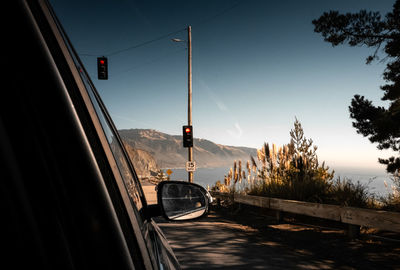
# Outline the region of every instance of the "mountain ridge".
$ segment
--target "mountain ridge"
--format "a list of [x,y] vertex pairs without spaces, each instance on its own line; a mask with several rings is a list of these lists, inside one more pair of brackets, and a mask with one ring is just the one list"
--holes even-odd
[[[182,136],[178,135],[171,135],[152,129],[122,129],[118,131],[124,143],[131,148],[136,150],[135,155],[139,150],[150,154],[155,160],[158,168],[185,168],[188,152],[186,148],[183,149]],[[231,166],[235,160],[248,160],[251,156],[256,156],[256,148],[230,146],[218,144],[206,139],[194,138],[194,159],[198,168]],[[141,164],[146,163],[142,161]]]

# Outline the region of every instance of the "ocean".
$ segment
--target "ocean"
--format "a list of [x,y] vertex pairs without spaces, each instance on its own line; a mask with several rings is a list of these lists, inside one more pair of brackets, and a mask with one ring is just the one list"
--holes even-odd
[[[358,181],[363,184],[367,185],[370,193],[374,193],[378,196],[385,196],[391,192],[391,187],[393,183],[389,175],[383,169],[351,168],[339,168],[333,168],[335,172],[334,180],[339,177],[343,180],[345,178],[351,180],[354,184]],[[206,188],[209,184],[211,188],[219,179],[223,184],[224,176],[228,174],[230,167],[220,167],[218,168],[198,168],[194,174],[194,182]],[[174,172],[171,175],[171,180],[187,180],[188,174],[185,169],[170,169]],[[388,186],[387,188],[385,185],[385,180]]]

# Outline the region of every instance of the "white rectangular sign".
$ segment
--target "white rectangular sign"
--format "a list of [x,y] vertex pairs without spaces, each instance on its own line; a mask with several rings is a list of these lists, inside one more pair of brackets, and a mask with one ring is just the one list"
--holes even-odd
[[194,161],[190,161],[186,162],[186,171],[188,172],[192,172],[196,171],[196,162]]

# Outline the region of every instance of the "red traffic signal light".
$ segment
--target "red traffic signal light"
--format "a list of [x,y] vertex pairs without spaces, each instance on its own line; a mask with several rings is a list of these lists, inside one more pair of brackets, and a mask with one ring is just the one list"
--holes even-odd
[[98,78],[100,80],[107,80],[108,78],[108,61],[106,57],[98,57],[97,60]]
[[193,131],[192,126],[183,126],[183,147],[193,147]]

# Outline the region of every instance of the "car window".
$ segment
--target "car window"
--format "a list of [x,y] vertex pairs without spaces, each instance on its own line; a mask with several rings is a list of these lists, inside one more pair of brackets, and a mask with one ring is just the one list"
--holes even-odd
[[[88,92],[93,104],[97,114],[99,116],[100,122],[105,133],[109,144],[112,151],[121,175],[124,181],[125,186],[128,191],[130,198],[136,206],[139,211],[141,211],[143,207],[140,194],[140,190],[133,174],[131,170],[128,162],[121,145],[109,122],[107,120],[105,114],[101,108],[95,95],[92,88],[89,84],[87,78],[83,78],[85,83],[89,88]],[[82,72],[82,77],[86,77]]]
[[126,156],[119,139],[113,127],[112,121],[108,114],[105,107],[92,83],[86,73],[68,39],[65,35],[63,30],[61,32],[70,52],[76,67],[84,84],[99,120],[117,165],[125,187],[128,192],[130,201],[143,216],[143,204],[144,196],[139,185],[136,175]]

